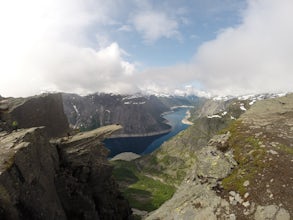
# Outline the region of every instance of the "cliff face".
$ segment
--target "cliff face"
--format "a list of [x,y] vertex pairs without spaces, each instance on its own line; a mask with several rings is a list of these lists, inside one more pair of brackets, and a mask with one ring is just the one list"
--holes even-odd
[[[195,159],[183,181],[172,198],[145,219],[248,219],[263,220],[267,219],[278,220],[291,220],[293,213],[292,207],[293,151],[293,123],[292,119],[293,107],[293,94],[283,97],[259,101],[254,104],[250,100],[239,106],[243,113],[240,118],[231,122],[226,128],[221,131],[222,135],[216,135],[203,147],[199,148],[193,147]],[[235,109],[236,103],[220,112],[214,112],[211,119],[223,118],[223,112],[225,117],[233,114],[226,109]],[[186,134],[182,133],[178,140],[183,139]],[[181,155],[184,155],[184,147],[181,147]],[[246,105],[252,106],[249,110]],[[196,141],[191,141],[196,145]]]
[[55,176],[58,171],[59,161],[57,150],[49,144],[49,141],[45,134],[43,129],[39,128],[33,128],[29,129],[24,129],[9,134],[5,133],[1,133],[1,137],[0,141],[1,149],[0,200],[0,219],[55,219],[53,218],[65,219],[65,215],[58,196],[55,185]]
[[0,133],[1,158],[0,165],[0,219],[116,219],[128,219],[131,213],[127,202],[120,194],[114,181],[111,177],[112,168],[109,164],[106,157],[108,152],[102,145],[101,142],[104,138],[122,127],[116,126],[107,126],[109,127],[99,129],[86,133],[78,134],[74,136],[52,140],[50,144],[44,128],[39,128],[21,129],[16,132],[9,133],[3,132]]
[[69,129],[69,125],[65,114],[64,114],[62,97],[61,94],[47,94],[43,95],[25,98],[20,98],[16,99],[10,98],[5,100],[8,108],[2,114],[2,120],[6,122],[6,126],[11,127],[13,121],[17,121],[19,128],[28,128],[40,126],[45,126],[45,130],[49,137],[58,137],[65,135]]
[[169,111],[171,106],[178,105],[193,105],[198,99],[193,100],[186,98],[175,98],[177,97],[169,98],[161,98],[154,96],[145,96],[139,95],[133,96],[106,94],[95,94],[82,97],[74,94],[63,94],[64,105],[64,109],[70,124],[75,128],[79,128],[87,130],[110,124],[120,124],[124,127],[119,134],[138,135],[145,135],[149,133],[153,133],[167,131],[170,127],[164,123],[164,119],[160,116],[164,112]]
[[57,146],[61,163],[61,168],[58,174],[56,185],[57,191],[60,196],[61,202],[67,215],[68,219],[128,219],[131,213],[128,203],[122,196],[118,190],[118,186],[112,178],[112,167],[107,160],[108,150],[102,146],[102,141],[114,131],[121,129],[122,127],[118,125],[104,127],[88,132],[76,135],[65,140],[63,139],[59,139],[53,144]]

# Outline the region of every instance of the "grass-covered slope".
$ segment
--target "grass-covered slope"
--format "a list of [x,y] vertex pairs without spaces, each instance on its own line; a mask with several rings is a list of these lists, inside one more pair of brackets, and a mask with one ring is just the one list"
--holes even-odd
[[144,156],[134,161],[127,162],[123,161],[117,161],[113,162],[114,166],[114,176],[117,180],[125,196],[129,200],[132,207],[142,210],[150,211],[156,209],[164,202],[171,198],[176,189],[196,162],[196,152],[206,145],[210,138],[228,125],[232,121],[230,114],[226,114],[221,117],[207,118],[208,117],[197,118],[193,120],[194,124],[171,139],[166,142],[158,149],[149,155]]
[[161,180],[150,177],[143,172],[139,171],[134,162],[120,161],[113,161],[114,167],[115,167],[113,173],[121,188],[123,195],[127,198],[130,203],[132,207],[140,210],[151,211],[156,209],[162,205],[166,200],[170,199],[175,191],[175,187],[169,184],[162,182]]

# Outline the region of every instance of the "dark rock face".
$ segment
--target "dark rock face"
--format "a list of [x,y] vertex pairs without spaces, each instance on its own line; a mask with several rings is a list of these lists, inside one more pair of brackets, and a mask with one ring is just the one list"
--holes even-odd
[[[59,152],[61,162],[61,169],[58,175],[57,188],[61,201],[66,213],[69,213],[68,218],[73,219],[128,219],[131,213],[130,209],[128,207],[128,203],[122,196],[118,190],[118,186],[112,178],[112,167],[107,160],[108,150],[102,146],[101,142],[103,137],[97,138],[90,135],[76,138],[70,138],[67,140],[62,140],[56,144]],[[121,128],[121,126],[116,126],[117,128]],[[101,131],[106,133],[110,131]],[[89,133],[96,132],[94,131],[88,132]]]
[[[193,143],[193,148],[195,159],[186,176],[171,199],[166,202],[158,209],[145,218],[149,220],[166,219],[247,219],[262,220],[266,219],[285,220],[292,219],[292,209],[293,199],[292,195],[293,163],[293,94],[287,94],[286,96],[258,101],[255,97],[252,101],[238,99],[224,110],[222,108],[218,113],[213,110],[219,108],[215,105],[207,115],[207,120],[214,121],[212,126],[204,133],[209,134],[210,129],[214,127],[216,120],[223,120],[224,129],[218,135],[213,135],[206,145],[200,148],[200,138],[196,137],[199,132],[197,122],[203,122],[207,125],[206,120],[196,121],[190,128],[171,140],[170,144],[176,141],[177,153],[182,158],[189,145]],[[168,154],[177,156],[171,146],[163,155],[164,146],[153,155],[160,159]],[[239,108],[244,113],[235,121],[235,116],[239,115]],[[168,167],[164,171],[164,175],[171,166],[169,161]],[[230,117],[232,121],[228,126],[226,122]],[[188,152],[189,158],[192,152]],[[186,140],[185,143],[179,140]],[[187,161],[186,156],[183,161]]]
[[66,217],[59,199],[54,182],[55,177],[59,164],[58,154],[55,148],[50,145],[48,139],[44,133],[44,129],[33,128],[22,130],[9,134],[1,133],[1,148],[0,195],[0,219],[65,219]]
[[107,94],[95,94],[82,97],[74,94],[63,94],[64,107],[65,113],[67,116],[70,124],[75,128],[79,128],[87,130],[110,124],[121,124],[123,128],[120,133],[122,134],[135,135],[139,134],[141,135],[145,135],[149,133],[160,132],[168,130],[170,127],[163,122],[165,121],[161,116],[162,113],[170,110],[170,107],[177,105],[193,105],[198,99],[194,100],[186,98],[166,97],[162,98],[154,96],[131,96]]
[[7,125],[11,125],[13,121],[17,121],[19,128],[29,128],[34,127],[45,126],[45,130],[49,137],[59,137],[65,135],[69,129],[69,125],[65,114],[64,114],[62,98],[61,94],[46,94],[44,95],[36,96],[23,99],[6,99],[9,107],[2,117],[4,121],[6,121]]
[[0,132],[0,149],[1,153],[0,164],[0,219],[49,219],[124,219],[130,219],[131,213],[128,203],[121,195],[116,184],[112,178],[112,168],[109,164],[106,157],[108,152],[102,145],[101,142],[105,137],[120,128],[120,126],[109,126],[92,131],[56,140],[52,143],[50,143],[44,128],[40,128],[20,129],[11,133]]

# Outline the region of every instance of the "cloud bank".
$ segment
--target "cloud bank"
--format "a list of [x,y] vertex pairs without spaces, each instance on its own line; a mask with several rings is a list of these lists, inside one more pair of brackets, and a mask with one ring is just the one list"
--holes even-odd
[[204,89],[210,91],[215,94],[237,94],[250,93],[271,92],[292,91],[293,71],[293,64],[292,60],[293,54],[293,28],[292,24],[293,16],[292,12],[293,8],[293,2],[289,0],[276,1],[274,0],[250,0],[248,8],[243,15],[243,23],[238,27],[226,29],[219,33],[215,40],[208,42],[201,46],[195,56],[193,61],[196,66],[198,79],[204,85]]
[[[105,1],[59,0],[44,1],[34,0],[11,0],[0,3],[0,24],[1,30],[0,49],[0,95],[9,96],[24,96],[36,94],[45,91],[61,91],[83,93],[102,92],[129,93],[140,91],[148,91],[179,94],[188,93],[220,95],[234,95],[252,93],[292,91],[293,74],[293,24],[293,4],[292,0],[247,0],[247,7],[242,13],[242,21],[239,25],[220,30],[215,39],[204,43],[194,52],[194,56],[188,62],[167,67],[155,68],[148,67],[140,71],[135,61],[128,61],[127,48],[121,48],[118,43],[107,37],[110,32],[105,32],[105,27],[117,27],[117,32],[131,34],[135,32],[140,35],[144,42],[148,44],[153,44],[164,38],[180,39],[184,35],[180,28],[182,17],[171,17],[167,11],[156,10],[144,1],[129,1],[127,5],[124,1],[114,0]],[[132,11],[139,4],[139,9],[131,13],[127,11],[129,4]],[[93,34],[96,39],[92,40]]]
[[[47,91],[58,91],[75,92],[83,94],[99,91],[108,92],[127,92],[134,91],[138,88],[129,83],[129,77],[135,72],[135,65],[129,62],[125,59],[126,55],[116,42],[108,42],[99,35],[99,27],[106,24],[109,25],[116,22],[113,18],[109,16],[113,1],[105,1],[55,0],[46,1],[30,0],[27,1],[15,0],[0,2],[0,25],[1,29],[0,52],[0,58],[1,62],[0,69],[1,78],[0,83],[0,94],[7,96],[25,96],[32,95]],[[96,42],[92,43],[86,34],[91,29],[97,36]]]
[[158,12],[152,11],[147,11],[145,12],[139,13],[134,16],[133,20],[134,26],[138,32],[142,33],[144,39],[146,43],[151,43],[163,37],[168,38],[174,37],[176,38],[180,38],[180,34],[178,30],[178,24],[176,20],[169,17],[166,14]]
[[[189,84],[194,86],[193,92],[202,92],[212,95],[237,95],[253,93],[278,92],[292,92],[293,72],[293,28],[292,24],[293,16],[293,2],[289,0],[276,1],[274,0],[249,0],[247,9],[243,12],[242,19],[242,23],[236,27],[228,28],[220,31],[215,39],[207,42],[200,46],[194,56],[189,63],[158,69],[152,69],[145,71],[144,75],[149,77],[153,80],[144,84],[145,88],[150,88],[156,90],[160,88],[165,88],[165,92],[171,92],[177,89],[184,90]],[[158,82],[154,86],[153,82]]]

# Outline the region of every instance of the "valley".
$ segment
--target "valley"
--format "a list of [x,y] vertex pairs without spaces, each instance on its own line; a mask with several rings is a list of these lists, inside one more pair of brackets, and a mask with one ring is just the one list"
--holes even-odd
[[[56,216],[61,219],[65,219],[69,216],[79,219],[81,215],[88,215],[95,219],[101,216],[118,219],[261,219],[290,220],[292,213],[292,195],[293,163],[292,148],[293,139],[292,129],[293,95],[266,94],[253,96],[216,99],[210,99],[183,97],[134,97],[131,104],[128,97],[125,105],[125,97],[103,94],[81,97],[71,94],[63,101],[65,94],[43,94],[45,95],[26,98],[1,98],[1,134],[0,213],[1,219],[15,218],[46,219]],[[141,137],[140,143],[146,142],[144,147],[136,148],[141,145],[138,141],[134,146],[138,152],[125,147],[126,143],[112,155],[108,149],[104,147],[105,140],[115,140],[121,144],[121,140],[127,137],[131,139]],[[173,112],[168,112],[172,107],[181,105],[195,106],[189,110],[189,125],[183,124],[187,108],[178,108]],[[36,194],[41,187],[45,189],[42,199],[37,202]],[[114,112],[116,108],[124,111],[123,117],[112,113],[107,115],[107,111]],[[44,206],[50,200],[54,209],[45,210]],[[148,111],[152,112],[147,114],[152,123],[146,123],[143,115]],[[169,128],[167,135],[151,136],[157,132],[164,133]],[[32,165],[36,168],[31,175],[27,171]],[[147,142],[147,138],[157,139],[155,145],[151,145],[152,139]],[[17,119],[18,125],[17,131],[12,125]],[[51,188],[44,186],[49,182],[54,183]],[[124,129],[128,119],[131,125]],[[113,160],[108,160],[110,156],[118,156]],[[45,179],[44,173],[51,173]],[[132,115],[135,119],[139,118],[143,121],[133,120]],[[41,217],[45,212],[48,218]],[[115,204],[115,213],[111,204]],[[73,198],[77,203],[70,203]],[[117,154],[126,151],[131,153]]]

